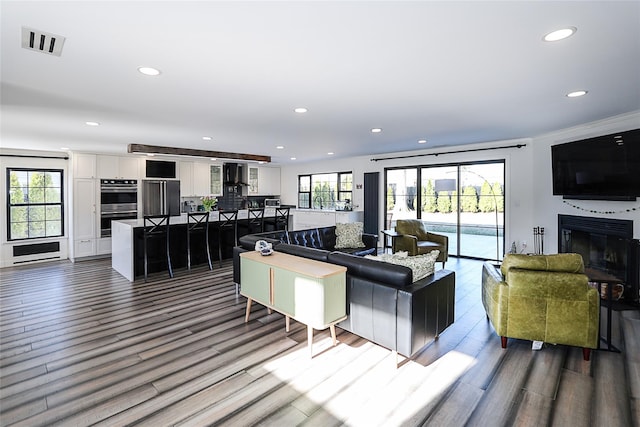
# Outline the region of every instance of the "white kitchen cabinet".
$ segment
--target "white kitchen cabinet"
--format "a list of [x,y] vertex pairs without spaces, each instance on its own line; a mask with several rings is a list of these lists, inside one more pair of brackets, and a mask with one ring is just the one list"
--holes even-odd
[[140,159],[137,157],[127,157],[117,156],[101,155],[97,157],[97,165],[98,177],[102,179],[138,179],[140,175]]
[[96,155],[92,154],[78,153],[72,153],[73,165],[73,178],[97,178],[96,167]]
[[248,170],[248,185],[249,183],[248,192],[249,195],[259,195],[259,168],[250,166]]
[[364,222],[364,211],[335,211],[335,223],[345,223]]
[[98,191],[97,179],[87,178],[74,179],[73,192],[73,245],[74,249],[73,258],[77,258],[96,255],[96,231],[98,228],[98,220],[96,206],[96,195]]
[[112,237],[102,237],[97,239],[96,252],[97,255],[102,255],[111,254],[112,249],[111,238]]
[[207,195],[211,194],[211,168],[212,164],[208,163],[195,162],[193,166],[193,187],[194,195],[201,197]]
[[321,227],[330,226],[335,225],[335,212],[331,211],[326,211],[300,210],[296,210],[293,215],[294,229],[298,230]]
[[207,163],[209,162],[180,162],[179,167],[179,173],[181,197],[200,197],[208,195],[221,196],[223,188],[222,185],[222,165]]
[[190,162],[180,161],[179,164],[180,193],[181,197],[192,197],[196,196],[193,188],[194,172],[193,173],[194,166],[194,162]]
[[337,223],[344,223],[363,222],[363,218],[364,216],[362,211],[344,211],[322,210],[315,210],[299,209],[294,211],[293,215],[294,227],[295,230],[299,230],[311,228],[333,226]]
[[208,194],[216,196],[223,196],[223,169],[222,165],[217,165],[210,165],[209,173],[210,181],[210,185]]
[[248,181],[249,186],[248,193],[249,195],[280,196],[280,168],[264,167],[249,167],[249,172]]
[[258,167],[259,193],[261,195],[268,195],[279,196],[281,193],[280,178],[280,168],[268,167]]

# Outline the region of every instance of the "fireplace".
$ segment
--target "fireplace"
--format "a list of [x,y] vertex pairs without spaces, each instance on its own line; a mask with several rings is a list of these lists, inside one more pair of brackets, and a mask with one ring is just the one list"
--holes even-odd
[[624,293],[621,301],[637,305],[639,298],[640,266],[640,243],[638,239],[633,239],[633,221],[565,215],[558,215],[558,247],[560,253],[577,253],[582,256],[585,266],[608,273],[622,280],[625,285]]

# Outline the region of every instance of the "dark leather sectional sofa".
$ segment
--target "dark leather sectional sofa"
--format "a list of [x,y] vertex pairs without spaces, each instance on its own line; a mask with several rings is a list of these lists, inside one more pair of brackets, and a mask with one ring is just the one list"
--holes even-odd
[[234,248],[234,281],[241,285],[239,253],[254,249],[256,240],[265,240],[273,244],[274,250],[347,267],[347,319],[337,324],[337,326],[394,351],[406,357],[412,357],[454,322],[455,272],[446,270],[437,270],[434,274],[413,283],[413,272],[407,267],[364,258],[360,256],[376,250],[377,235],[363,235],[363,241],[367,247],[344,251],[332,250],[331,241],[335,247],[335,227],[324,227],[315,229],[268,232],[240,237],[240,244]]

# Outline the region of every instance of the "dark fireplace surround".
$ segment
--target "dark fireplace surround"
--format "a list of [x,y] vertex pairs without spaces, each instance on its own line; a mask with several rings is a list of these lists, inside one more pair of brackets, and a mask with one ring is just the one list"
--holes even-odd
[[558,215],[558,252],[563,253],[577,253],[582,256],[585,266],[608,273],[622,280],[625,286],[622,302],[638,305],[640,280],[640,241],[633,238],[633,220],[624,220],[564,215]]

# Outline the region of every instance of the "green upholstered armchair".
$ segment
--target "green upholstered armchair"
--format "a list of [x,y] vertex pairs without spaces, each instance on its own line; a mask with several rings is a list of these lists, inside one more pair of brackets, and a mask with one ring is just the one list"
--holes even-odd
[[507,254],[499,268],[489,261],[484,263],[482,277],[482,301],[488,317],[496,332],[501,337],[502,347],[506,349],[507,337],[582,347],[584,360],[589,360],[590,349],[597,348],[599,337],[599,307],[600,299],[597,290],[590,287],[584,269],[582,257],[578,254],[532,255]]
[[396,220],[396,232],[400,235],[395,238],[394,245],[395,251],[407,251],[410,256],[420,255],[425,254],[437,249],[441,252],[435,261],[443,263],[443,269],[448,257],[448,237],[443,235],[435,234],[427,231],[423,222],[420,220],[407,219],[409,220]]

